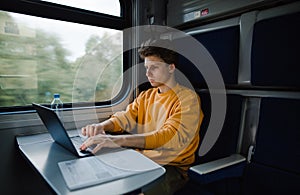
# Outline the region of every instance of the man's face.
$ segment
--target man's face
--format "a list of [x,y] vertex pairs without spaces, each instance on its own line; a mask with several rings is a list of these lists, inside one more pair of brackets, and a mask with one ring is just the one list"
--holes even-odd
[[170,78],[172,74],[172,71],[170,71],[170,65],[165,63],[163,60],[158,57],[154,56],[147,56],[149,57],[145,57],[145,61],[144,63],[146,70],[146,75],[149,81],[153,87],[159,87],[166,84],[167,82]]

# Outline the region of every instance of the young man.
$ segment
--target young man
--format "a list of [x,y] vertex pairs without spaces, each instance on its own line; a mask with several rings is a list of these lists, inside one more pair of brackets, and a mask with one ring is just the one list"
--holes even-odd
[[[189,89],[178,84],[175,78],[175,73],[177,62],[177,53],[172,50],[171,42],[167,40],[147,41],[139,50],[140,57],[144,59],[144,63],[146,70],[146,75],[153,88],[147,90],[140,93],[138,97],[128,106],[125,111],[115,113],[111,118],[98,124],[88,125],[82,128],[82,134],[89,137],[81,147],[82,150],[92,145],[97,144],[93,151],[95,153],[103,147],[131,147],[140,149],[141,153],[158,163],[162,165],[166,168],[166,174],[162,182],[157,186],[144,193],[147,194],[172,194],[183,186],[187,180],[187,171],[190,166],[195,160],[194,154],[198,146],[199,140],[199,129],[203,116],[200,106],[200,101],[196,93]],[[124,131],[131,132],[135,130],[135,134],[106,135],[106,132],[118,132],[122,133]]]

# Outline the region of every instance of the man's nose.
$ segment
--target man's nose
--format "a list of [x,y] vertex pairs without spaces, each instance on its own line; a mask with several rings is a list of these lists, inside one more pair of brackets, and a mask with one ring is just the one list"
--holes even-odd
[[146,75],[147,77],[152,75],[151,70],[150,69],[146,69]]

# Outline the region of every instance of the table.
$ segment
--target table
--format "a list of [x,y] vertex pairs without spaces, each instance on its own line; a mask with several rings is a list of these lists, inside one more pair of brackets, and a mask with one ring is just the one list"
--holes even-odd
[[25,157],[33,166],[40,174],[57,194],[90,194],[88,195],[97,194],[124,194],[129,193],[136,190],[149,188],[165,173],[165,169],[162,167],[147,172],[117,180],[77,190],[70,191],[66,184],[58,166],[58,162],[70,160],[79,158],[58,144],[54,142],[49,133],[43,133],[41,134],[24,136],[20,136],[16,137],[19,148],[22,153]]

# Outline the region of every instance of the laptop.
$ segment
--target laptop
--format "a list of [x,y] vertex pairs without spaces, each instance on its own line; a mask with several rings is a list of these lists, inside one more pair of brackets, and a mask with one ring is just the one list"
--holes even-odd
[[54,111],[47,107],[39,105],[39,104],[32,103],[32,104],[34,108],[37,112],[42,121],[48,130],[54,141],[68,150],[79,157],[84,157],[93,155],[91,151],[92,151],[91,147],[86,150],[80,150],[80,146],[83,142],[82,138],[79,135],[70,137],[69,136],[67,132],[62,123]]

